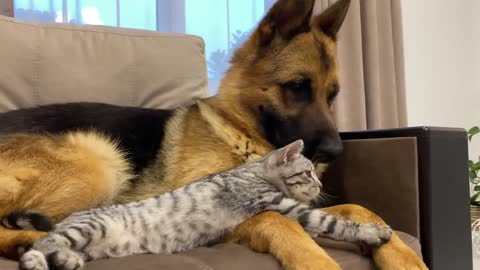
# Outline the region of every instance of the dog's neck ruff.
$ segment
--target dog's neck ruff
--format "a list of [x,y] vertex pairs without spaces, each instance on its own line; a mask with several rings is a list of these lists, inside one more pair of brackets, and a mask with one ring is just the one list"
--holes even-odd
[[[239,156],[246,162],[257,160],[273,149],[274,147],[264,140],[260,140],[260,144],[258,140],[253,139],[238,128],[234,126],[231,122],[220,116],[215,109],[206,102],[199,99],[196,103],[198,105],[199,111],[202,117],[212,128],[215,134],[231,148],[233,153],[237,154]],[[315,163],[316,172],[318,176],[321,176],[328,166],[328,164],[320,163]]]
[[274,148],[264,139],[252,139],[252,137],[241,130],[228,120],[218,114],[216,110],[205,101],[199,100],[197,103],[201,116],[211,127],[216,135],[223,141],[230,146],[233,152],[238,155],[247,162],[257,160]]

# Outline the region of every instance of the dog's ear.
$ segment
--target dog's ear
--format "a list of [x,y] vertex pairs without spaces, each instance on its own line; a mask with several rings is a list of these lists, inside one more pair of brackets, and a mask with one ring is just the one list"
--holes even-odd
[[278,0],[265,16],[259,24],[254,34],[257,41],[257,45],[261,47],[268,46],[277,36],[283,41],[288,41],[298,34],[309,31],[310,27],[310,21],[315,0]]
[[320,30],[324,33],[329,36],[333,39],[336,39],[337,34],[340,28],[343,23],[349,9],[350,4],[351,0],[339,0],[334,4],[320,14],[315,16],[312,21],[312,27]]

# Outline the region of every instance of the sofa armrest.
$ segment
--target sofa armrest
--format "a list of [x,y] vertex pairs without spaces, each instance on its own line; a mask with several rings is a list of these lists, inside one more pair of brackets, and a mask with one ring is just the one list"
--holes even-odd
[[364,206],[379,214],[395,229],[402,230],[420,238],[424,260],[431,269],[472,269],[471,232],[470,225],[468,172],[467,167],[468,152],[466,131],[462,129],[427,127],[408,128],[341,133],[345,148],[345,153],[330,168],[326,173],[324,183],[328,191],[339,197],[342,203],[356,203]]

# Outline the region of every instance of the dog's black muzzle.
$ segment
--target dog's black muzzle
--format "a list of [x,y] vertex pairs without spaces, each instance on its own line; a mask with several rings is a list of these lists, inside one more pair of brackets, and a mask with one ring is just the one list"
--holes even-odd
[[329,163],[339,156],[343,151],[343,144],[340,137],[338,132],[335,130],[321,132],[319,136],[313,141],[310,147],[306,147],[306,156],[310,158],[314,161],[320,163]]

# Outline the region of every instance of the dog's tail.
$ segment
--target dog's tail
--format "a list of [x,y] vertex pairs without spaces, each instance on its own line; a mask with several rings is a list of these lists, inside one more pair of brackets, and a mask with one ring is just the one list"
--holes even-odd
[[9,229],[20,230],[31,230],[42,231],[46,232],[51,231],[54,227],[54,222],[48,217],[40,213],[34,211],[24,210],[20,210],[11,213],[3,217],[1,221],[2,225]]

